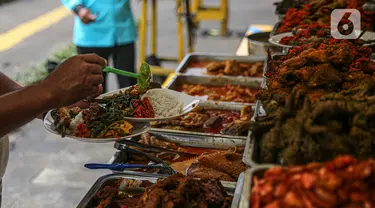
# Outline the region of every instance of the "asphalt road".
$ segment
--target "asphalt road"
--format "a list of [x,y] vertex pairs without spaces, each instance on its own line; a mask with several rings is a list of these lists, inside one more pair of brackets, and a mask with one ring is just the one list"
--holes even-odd
[[[115,151],[112,144],[96,144],[82,143],[67,139],[62,139],[47,132],[40,121],[34,121],[27,125],[11,135],[12,146],[8,168],[4,178],[3,207],[10,207],[14,208],[23,207],[75,207],[79,202],[97,178],[109,172],[105,171],[89,171],[84,169],[83,164],[91,162],[98,162],[107,163]],[[0,53],[0,71],[12,77],[18,72],[23,72],[29,69],[30,65],[43,61],[49,54],[64,47],[70,43],[72,35],[73,16],[71,15],[39,32],[34,33],[14,46]],[[0,36],[19,26],[61,6],[58,0],[19,0],[18,1],[0,6]],[[230,5],[230,16],[229,29],[235,32],[244,32],[249,24],[273,24],[277,21],[273,14],[274,8],[272,4],[274,0],[231,0]],[[174,56],[177,52],[177,42],[175,8],[175,3],[171,0],[158,0],[159,6],[158,11],[159,31],[158,42],[158,53],[162,56]],[[206,52],[228,53],[234,54],[241,38],[234,35],[230,37],[199,37],[195,51]],[[215,22],[205,22],[201,24],[201,28],[219,28],[219,24]],[[134,2],[134,14],[139,17],[141,5]],[[114,89],[118,86],[112,76],[110,89]],[[219,0],[209,0],[207,4],[216,4]],[[169,65],[174,68],[177,65]]]

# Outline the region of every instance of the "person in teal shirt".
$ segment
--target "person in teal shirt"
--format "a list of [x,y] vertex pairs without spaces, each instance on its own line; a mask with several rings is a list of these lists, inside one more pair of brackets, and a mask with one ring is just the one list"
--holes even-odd
[[[137,31],[131,7],[130,0],[60,0],[65,6],[76,14],[74,28],[73,42],[77,47],[77,53],[82,54],[94,53],[108,60],[110,56],[113,58],[114,67],[116,68],[134,72],[135,70],[135,42],[137,38]],[[136,84],[136,79],[119,76],[117,78],[121,89],[122,88]],[[107,91],[106,83],[104,81],[102,90]],[[105,76],[103,80],[107,80]]]

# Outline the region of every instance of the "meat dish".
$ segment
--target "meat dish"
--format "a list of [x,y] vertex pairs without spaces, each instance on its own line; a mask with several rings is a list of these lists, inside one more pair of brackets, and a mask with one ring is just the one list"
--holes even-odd
[[256,99],[255,98],[255,94],[259,89],[251,89],[247,87],[231,85],[217,86],[202,85],[190,84],[183,84],[182,86],[178,87],[177,91],[184,92],[190,95],[195,96],[208,96],[208,100],[221,101],[230,102],[251,103],[255,103]]
[[275,2],[274,4],[276,7],[276,14],[281,15],[285,14],[289,8],[301,8],[302,5],[307,3],[310,1],[308,0],[283,0],[279,2]]
[[319,24],[315,22],[308,24],[302,24],[294,28],[293,28],[292,32],[293,36],[289,36],[285,37],[280,40],[280,43],[284,45],[294,46],[298,46],[311,43],[312,41],[316,41],[319,40],[323,41],[326,39],[331,37],[331,35],[330,26],[322,25]]
[[192,207],[209,208],[221,208],[230,207],[232,198],[227,193],[224,189],[219,180],[200,180],[189,177],[185,177],[181,174],[177,174],[161,180],[155,184],[147,188],[145,192],[138,203],[138,207],[143,208],[164,208],[175,207],[188,208]]
[[235,60],[224,60],[226,61],[222,61],[200,62],[193,62],[188,66],[191,67],[204,67],[206,71],[207,74],[211,75],[215,75],[222,76],[220,75],[237,76],[258,77],[262,76],[264,62],[246,63],[242,63]]
[[224,75],[233,76],[259,77],[261,77],[263,72],[263,68],[264,62],[245,63],[239,62],[235,60],[226,60],[224,61],[194,61],[190,63],[185,71],[188,72],[192,71],[191,72],[195,71],[196,68],[204,68],[207,74],[210,75],[220,76]]
[[[332,39],[330,26],[326,25],[321,25],[315,22],[307,24],[302,24],[294,28],[293,28],[292,32],[293,36],[288,36],[281,39],[280,42],[281,44],[291,46],[299,46],[303,45],[308,44],[315,41],[325,42],[327,43]],[[359,45],[368,44],[369,44],[375,41],[373,40],[369,40],[357,39],[359,40],[355,40],[355,43]],[[341,29],[339,33],[344,34],[345,31]]]
[[268,113],[279,106],[284,106],[289,96],[293,89],[299,89],[304,90],[311,102],[315,103],[319,97],[326,93],[337,92],[343,90],[348,90],[355,86],[358,86],[358,82],[363,80],[362,77],[372,76],[375,71],[375,63],[370,60],[371,50],[369,47],[355,45],[347,40],[336,40],[332,39],[327,42],[316,41],[310,44],[291,48],[287,55],[274,60],[269,61],[266,76],[268,77],[266,90],[261,90],[257,93],[256,97],[263,102],[267,112]]
[[[127,179],[117,179],[113,180],[106,181],[91,200],[87,207],[94,208],[125,208],[123,207],[129,208],[136,207],[139,200],[142,196],[145,188],[153,185],[153,183],[145,180],[143,181]],[[125,181],[126,180],[126,185],[125,189],[120,189],[120,185]]]
[[243,148],[233,148],[227,151],[220,151],[209,153],[203,154],[200,156],[191,160],[191,164],[186,171],[187,175],[192,177],[204,179],[218,179],[222,181],[229,181],[236,182],[240,174],[246,170],[246,165],[242,161]]
[[89,207],[104,208],[157,208],[177,207],[186,208],[194,207],[207,208],[225,208],[230,206],[232,199],[225,190],[220,181],[212,179],[210,180],[200,180],[190,177],[186,177],[180,174],[176,174],[164,179],[160,179],[157,183],[153,184],[147,181],[135,181],[125,188],[125,190],[120,190],[118,183],[109,184],[105,184],[96,194]]
[[314,161],[326,161],[341,154],[350,154],[362,159],[375,156],[372,134],[374,130],[374,116],[373,116],[375,96],[374,85],[375,87],[374,64],[370,59],[371,50],[367,47],[357,46],[348,41],[340,41],[336,40],[328,45],[324,43],[315,44],[315,47],[307,46],[293,48],[287,55],[270,64],[271,69],[267,73],[269,79],[266,90],[261,91],[257,96],[263,103],[267,116],[259,117],[251,125],[252,132],[258,143],[259,161],[267,163],[277,163],[285,165],[303,164]]
[[363,161],[359,161],[351,156],[340,156],[331,161],[324,163],[312,163],[302,166],[292,166],[288,168],[277,167],[266,170],[263,177],[254,176],[253,181],[253,187],[251,188],[250,205],[251,208],[282,207],[288,208],[303,207],[324,207],[328,208],[345,207],[375,207],[375,164],[373,159],[368,159]]
[[[330,19],[331,13],[334,9],[341,8],[352,9],[356,9],[360,12],[361,16],[361,28],[368,31],[373,31],[375,13],[371,11],[364,11],[362,7],[366,1],[362,0],[353,0],[349,1],[343,0],[311,0],[306,4],[302,5],[301,8],[289,8],[280,26],[277,30],[278,33],[290,32],[293,28],[302,24],[309,24],[313,22],[318,23],[322,25],[329,25],[331,20]],[[347,23],[343,21],[348,19],[347,15],[341,19],[342,23]]]
[[200,107],[196,108],[191,112],[181,117],[171,120],[167,120],[159,121],[151,123],[151,127],[155,128],[170,129],[184,131],[188,131],[227,135],[240,136],[246,136],[248,131],[249,125],[249,121],[252,115],[252,111],[251,106],[245,106],[241,112],[237,111],[225,110],[218,110],[208,109]]

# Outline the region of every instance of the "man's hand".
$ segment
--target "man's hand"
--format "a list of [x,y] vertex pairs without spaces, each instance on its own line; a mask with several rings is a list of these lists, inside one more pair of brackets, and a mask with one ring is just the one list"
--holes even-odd
[[93,96],[99,92],[99,85],[103,82],[102,69],[103,66],[107,65],[107,61],[104,59],[94,54],[87,54],[85,55],[80,55],[72,57],[64,62],[58,66],[56,70],[49,75],[47,79],[41,82],[41,84],[45,90],[49,92],[54,106],[57,107],[67,106],[77,102],[89,96]]
[[96,17],[88,8],[82,7],[84,8],[82,8],[78,11],[78,15],[83,23],[86,24],[88,24],[94,21],[95,21]]

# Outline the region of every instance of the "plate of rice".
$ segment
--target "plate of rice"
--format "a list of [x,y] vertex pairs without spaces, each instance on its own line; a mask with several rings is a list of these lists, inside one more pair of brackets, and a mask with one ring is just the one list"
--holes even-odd
[[[121,108],[125,111],[129,112],[125,118],[124,116],[124,120],[135,122],[148,122],[164,120],[173,119],[177,117],[182,116],[190,112],[199,105],[200,100],[195,97],[183,93],[168,89],[156,88],[147,91],[143,94],[136,98],[123,99],[117,102],[117,104],[123,104],[125,106]],[[120,90],[107,93],[100,96],[100,98],[105,98],[109,96],[111,100],[112,99],[120,94],[124,95],[124,91]]]

